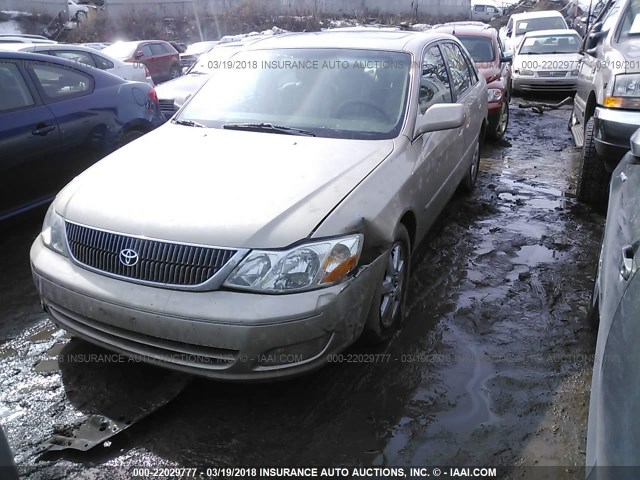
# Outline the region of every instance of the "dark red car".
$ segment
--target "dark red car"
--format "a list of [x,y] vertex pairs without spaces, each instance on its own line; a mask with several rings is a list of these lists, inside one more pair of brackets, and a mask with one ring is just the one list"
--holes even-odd
[[168,42],[160,40],[148,40],[146,41],[118,42],[104,49],[103,52],[115,58],[126,62],[142,64],[147,67],[154,82],[158,83],[175,78],[181,75],[182,71],[179,54],[177,50]]
[[436,28],[441,31],[445,31],[457,37],[467,49],[479,70],[485,78],[487,84],[488,94],[489,125],[487,131],[490,137],[497,140],[503,137],[507,129],[509,118],[509,102],[511,95],[511,55],[504,54],[504,48],[495,28],[480,22],[451,22]]

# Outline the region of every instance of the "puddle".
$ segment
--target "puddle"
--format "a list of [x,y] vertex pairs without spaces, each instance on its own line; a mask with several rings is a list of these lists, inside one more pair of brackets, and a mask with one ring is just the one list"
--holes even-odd
[[560,252],[548,249],[547,247],[540,245],[528,245],[520,248],[520,249],[517,253],[517,259],[514,260],[515,263],[525,264],[529,266],[534,266],[545,263],[550,263],[556,260],[561,256]]

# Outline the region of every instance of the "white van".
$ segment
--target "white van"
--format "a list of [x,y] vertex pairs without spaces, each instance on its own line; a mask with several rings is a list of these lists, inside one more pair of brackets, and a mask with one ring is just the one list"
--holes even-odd
[[499,32],[501,40],[502,40],[506,51],[515,52],[517,46],[524,35],[529,32],[544,30],[569,29],[567,23],[560,12],[551,10],[539,11],[515,14],[511,16],[506,26],[501,28]]
[[497,17],[502,15],[502,9],[500,8],[494,3],[489,0],[475,0],[471,2],[471,12],[470,14],[471,20],[475,21],[488,22]]

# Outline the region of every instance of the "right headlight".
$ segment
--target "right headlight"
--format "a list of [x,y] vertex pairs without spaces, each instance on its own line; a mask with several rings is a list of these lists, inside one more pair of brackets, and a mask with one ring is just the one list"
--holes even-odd
[[56,252],[61,254],[67,257],[65,226],[64,219],[55,210],[52,203],[45,216],[41,233],[41,237],[44,245]]
[[531,70],[527,69],[520,69],[518,73],[523,76],[533,76],[534,74],[535,73]]
[[603,106],[610,108],[617,108],[640,109],[640,74],[635,73],[633,74],[620,74],[615,76],[614,84],[612,94],[604,98]]
[[306,243],[285,251],[263,250],[253,250],[236,268],[223,284],[228,287],[259,292],[278,293],[291,293],[334,285],[344,280],[357,266],[362,248],[363,235],[357,234],[339,238],[322,240]]

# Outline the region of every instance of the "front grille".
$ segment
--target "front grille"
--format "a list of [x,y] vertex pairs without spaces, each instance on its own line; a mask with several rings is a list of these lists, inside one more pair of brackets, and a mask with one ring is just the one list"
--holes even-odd
[[[171,286],[197,286],[211,279],[236,254],[235,250],[178,244],[133,237],[94,229],[66,222],[66,231],[71,254],[77,262],[96,270],[138,281]],[[122,251],[127,251],[125,256]]]
[[566,77],[566,76],[568,72],[566,71],[542,71],[538,72],[538,77]]
[[173,99],[160,99],[159,101],[161,113],[168,119],[174,115],[177,110]]

